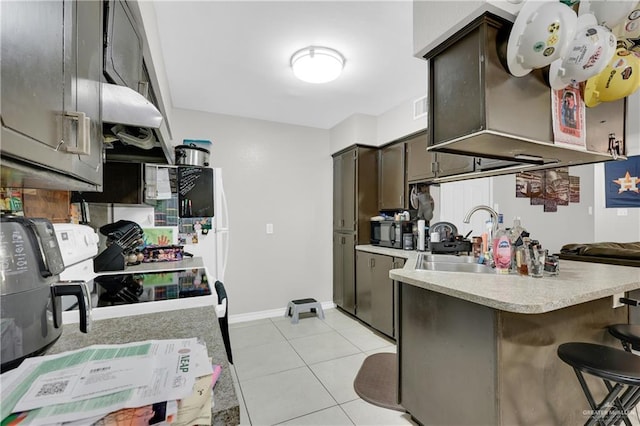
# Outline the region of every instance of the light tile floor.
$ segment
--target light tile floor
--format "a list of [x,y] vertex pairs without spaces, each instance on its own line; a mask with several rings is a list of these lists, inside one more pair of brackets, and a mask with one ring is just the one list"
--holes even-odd
[[232,372],[241,409],[241,425],[265,426],[270,425],[415,425],[408,414],[382,408],[360,399],[353,389],[353,381],[367,355],[379,352],[396,352],[395,342],[382,337],[352,318],[336,309],[325,310],[325,320],[321,320],[312,314],[302,315],[298,324],[292,324],[289,318],[281,317],[231,324],[230,335],[234,361]]

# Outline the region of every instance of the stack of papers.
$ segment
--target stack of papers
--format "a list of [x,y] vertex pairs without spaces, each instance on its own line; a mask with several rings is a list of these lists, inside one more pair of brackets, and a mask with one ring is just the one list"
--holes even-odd
[[144,420],[145,424],[170,425],[211,424],[212,386],[220,371],[220,366],[212,367],[205,345],[193,339],[153,340],[117,345],[96,345],[74,351],[25,359],[19,367],[0,376],[1,401],[0,416],[3,425],[54,425],[77,426],[91,424],[114,425],[126,419]]

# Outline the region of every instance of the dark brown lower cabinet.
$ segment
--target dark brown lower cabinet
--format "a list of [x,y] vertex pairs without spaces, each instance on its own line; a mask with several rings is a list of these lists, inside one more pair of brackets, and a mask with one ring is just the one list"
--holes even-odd
[[334,232],[333,237],[333,301],[337,306],[350,313],[355,315],[355,305],[356,301],[355,286],[355,233],[348,233]]
[[390,337],[395,337],[395,301],[394,282],[389,277],[389,270],[404,267],[404,259],[378,254],[356,251],[356,316],[376,330]]

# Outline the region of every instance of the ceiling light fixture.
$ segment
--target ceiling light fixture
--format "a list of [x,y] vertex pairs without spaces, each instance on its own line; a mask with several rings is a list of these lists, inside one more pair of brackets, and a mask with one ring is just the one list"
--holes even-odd
[[291,66],[296,77],[306,82],[315,83],[325,83],[334,80],[341,74],[345,61],[344,57],[336,50],[324,47],[314,46],[309,46],[298,51],[291,56]]

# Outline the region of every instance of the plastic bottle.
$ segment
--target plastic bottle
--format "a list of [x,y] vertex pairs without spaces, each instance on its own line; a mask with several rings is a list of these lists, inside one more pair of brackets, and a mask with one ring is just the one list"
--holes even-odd
[[510,271],[512,260],[512,247],[508,232],[504,229],[503,222],[503,216],[501,213],[498,217],[498,229],[493,240],[493,261],[495,265],[496,273],[501,274],[508,274]]
[[425,220],[418,220],[417,225],[418,229],[417,250],[420,251],[425,251],[426,231]]
[[526,229],[521,225],[521,221],[520,217],[515,217],[513,221],[513,225],[510,230],[510,234],[509,236],[512,246],[516,247],[522,245],[522,240],[523,232],[526,233]]
[[522,228],[520,217],[514,217],[513,224],[509,231],[509,237],[512,247],[512,261],[511,270],[515,272],[519,272],[523,260],[522,255],[519,259],[516,255],[518,251],[523,245],[523,237],[530,235],[523,226]]

